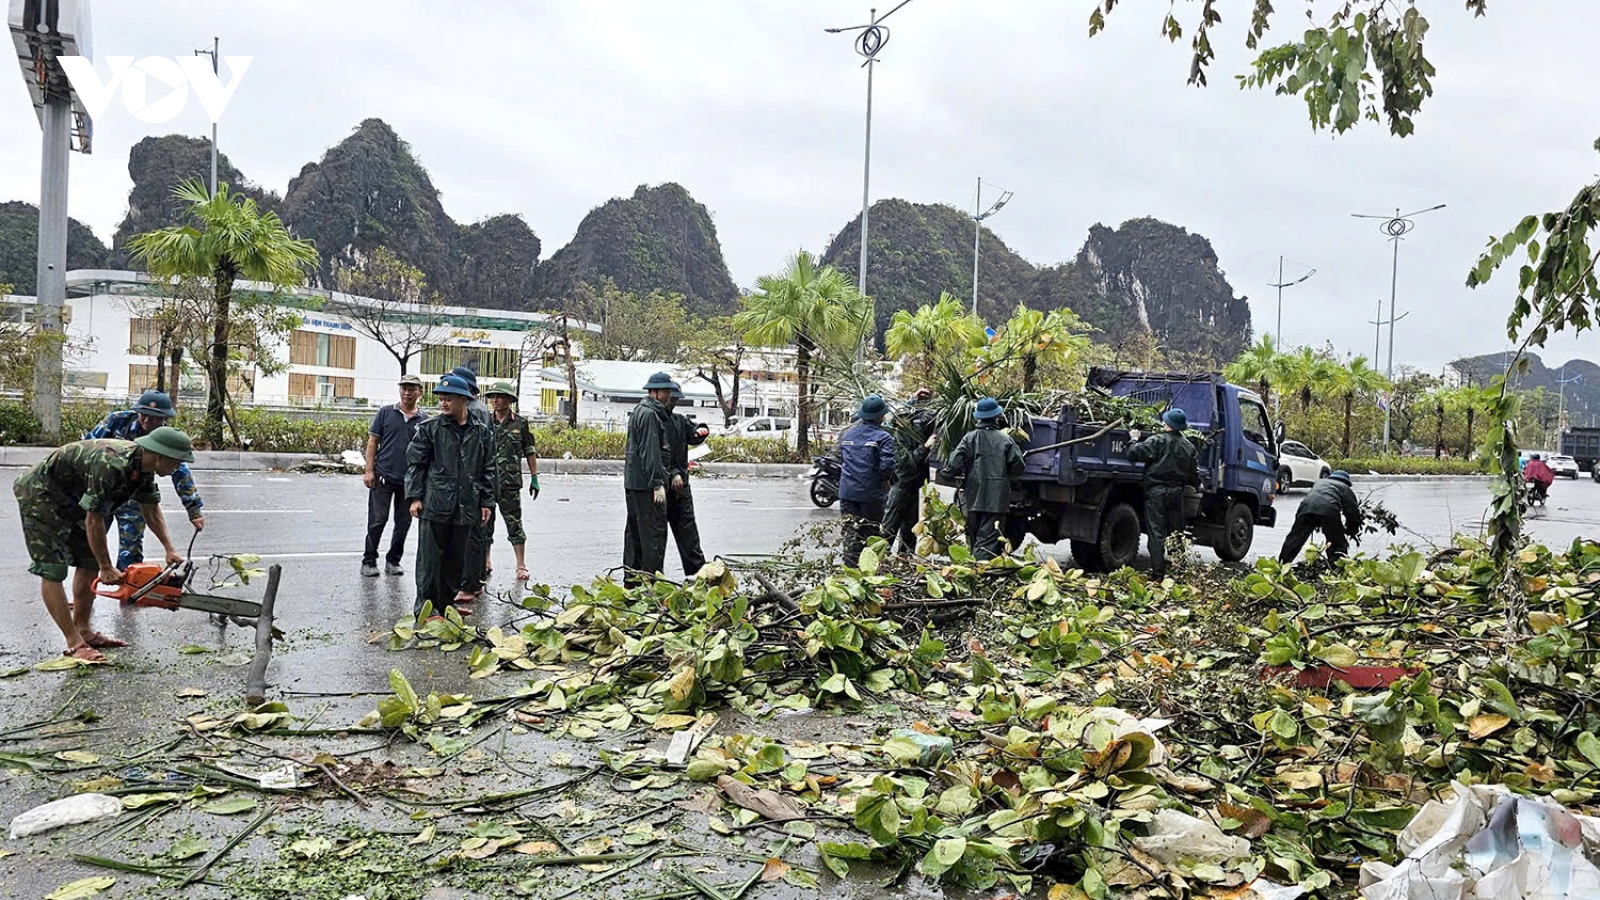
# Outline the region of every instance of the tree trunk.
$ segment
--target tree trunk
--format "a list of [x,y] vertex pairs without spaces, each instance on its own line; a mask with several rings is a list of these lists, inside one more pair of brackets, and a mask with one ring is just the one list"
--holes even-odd
[[1302,388],[1301,392],[1302,408],[1303,415],[1309,416],[1309,410],[1313,397],[1311,388],[1309,386]]
[[1351,436],[1354,393],[1345,393],[1343,438],[1342,445],[1342,452],[1345,458],[1349,459],[1351,450]]
[[578,409],[579,397],[576,372],[576,366],[572,356],[571,339],[568,321],[563,317],[562,342],[567,379],[569,399],[568,410],[568,423],[570,428],[578,428]]
[[205,439],[212,449],[220,449],[224,441],[224,423],[227,389],[228,345],[230,328],[231,298],[234,276],[231,266],[224,264],[218,266],[214,272],[213,333],[207,365],[209,392],[204,430]]
[[1475,408],[1469,405],[1466,411],[1466,436],[1462,454],[1464,458],[1470,458],[1473,450],[1473,437],[1475,413]]
[[725,411],[725,425],[731,425],[733,417],[737,416],[738,411],[742,369],[742,358],[744,351],[741,347],[734,352],[731,368],[731,390],[729,406]]
[[[167,392],[166,383],[166,373],[167,351],[170,329],[163,329],[156,355],[156,380],[155,387],[157,391]],[[130,384],[128,389],[133,390],[135,386]]]
[[177,343],[171,350],[169,366],[171,385],[171,389],[168,393],[175,407],[178,403],[181,391],[181,368],[184,349],[181,343]]
[[810,374],[811,342],[802,337],[797,342],[797,387],[798,391],[797,414],[797,450],[802,459],[809,458],[810,440],[809,434],[811,393]]
[[1445,413],[1444,407],[1441,403],[1436,406],[1436,426],[1435,459],[1441,458],[1443,447],[1443,432]]
[[1022,391],[1027,394],[1033,390],[1033,385],[1037,370],[1037,359],[1035,355],[1030,354],[1023,357],[1023,372]]
[[1259,381],[1260,392],[1264,406],[1270,407],[1270,386],[1268,380],[1264,378]]

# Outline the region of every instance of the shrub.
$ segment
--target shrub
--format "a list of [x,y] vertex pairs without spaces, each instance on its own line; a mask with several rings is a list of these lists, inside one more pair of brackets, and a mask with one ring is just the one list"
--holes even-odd
[[0,403],[0,444],[9,445],[25,443],[39,433],[39,424],[27,407],[20,403]]
[[1487,474],[1486,463],[1458,458],[1446,459],[1435,459],[1431,457],[1392,456],[1370,457],[1341,460],[1329,460],[1330,467],[1337,469],[1343,469],[1353,474],[1365,474],[1374,472],[1382,474],[1435,475],[1474,475]]

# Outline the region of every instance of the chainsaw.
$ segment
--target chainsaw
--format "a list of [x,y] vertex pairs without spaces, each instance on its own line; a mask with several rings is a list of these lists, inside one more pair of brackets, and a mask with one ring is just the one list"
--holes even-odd
[[[95,579],[92,590],[98,596],[119,600],[123,604],[155,607],[169,610],[190,609],[227,617],[258,618],[263,610],[259,602],[193,592],[189,587],[195,571],[194,562],[186,556],[184,560],[163,566],[145,562],[133,563],[123,570],[123,577],[117,584],[107,585]],[[192,553],[194,537],[189,548]]]

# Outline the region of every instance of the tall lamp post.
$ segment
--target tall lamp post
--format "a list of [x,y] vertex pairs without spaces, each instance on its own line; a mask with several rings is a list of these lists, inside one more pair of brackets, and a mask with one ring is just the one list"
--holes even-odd
[[1288,282],[1284,282],[1284,257],[1280,254],[1278,269],[1278,276],[1277,283],[1268,285],[1277,288],[1277,315],[1276,340],[1279,351],[1283,349],[1282,335],[1281,331],[1282,323],[1282,294],[1283,288],[1297,285],[1306,281],[1318,271],[1313,267],[1306,267],[1310,270],[1300,278]]
[[[858,291],[863,297],[868,297],[866,284],[868,257],[868,240],[870,201],[870,164],[873,70],[878,54],[887,43],[890,33],[881,23],[912,0],[903,0],[881,17],[877,16],[875,7],[869,10],[869,23],[862,25],[824,29],[828,33],[859,32],[855,41],[855,49],[866,61],[861,65],[868,70],[866,114],[862,212],[859,256]],[[875,311],[869,301],[870,326],[857,348],[858,363],[864,358],[865,345],[875,327]]]
[[982,180],[980,175],[977,181],[977,191],[974,204],[975,235],[974,240],[974,262],[972,308],[972,316],[977,317],[978,311],[979,243],[981,234],[981,223],[996,213],[1007,204],[1013,195],[1011,191],[1002,190],[1001,196],[986,210],[980,213],[981,203]]
[[1560,369],[1557,379],[1560,391],[1560,396],[1558,418],[1558,428],[1564,429],[1566,424],[1565,411],[1565,386],[1570,383],[1580,382],[1583,378],[1583,374],[1579,374],[1569,378],[1564,375],[1566,363]]
[[[215,197],[218,187],[218,174],[217,123],[213,121],[210,155],[210,195]],[[220,39],[214,36],[214,47],[210,50],[194,49],[194,55],[210,55],[215,75],[219,72],[218,66],[220,43]]]
[[[1398,256],[1399,242],[1416,226],[1411,217],[1444,208],[1447,204],[1440,204],[1402,215],[1397,207],[1394,216],[1357,214],[1352,217],[1381,220],[1380,231],[1394,243],[1391,281],[1390,316],[1387,322],[1389,328],[1389,342],[1386,378],[1393,384],[1394,335],[1395,307],[1397,288]],[[1389,454],[1391,439],[1391,410],[1386,406],[1383,437],[1384,454]]]

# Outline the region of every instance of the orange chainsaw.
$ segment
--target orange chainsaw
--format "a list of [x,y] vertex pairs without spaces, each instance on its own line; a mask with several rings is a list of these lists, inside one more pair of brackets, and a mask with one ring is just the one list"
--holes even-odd
[[170,610],[189,609],[225,616],[259,618],[262,604],[252,601],[197,593],[190,590],[189,585],[194,573],[194,562],[187,560],[165,566],[145,562],[133,563],[123,570],[122,580],[116,584],[106,585],[95,579],[93,586],[95,595],[118,600],[125,605],[151,606]]

